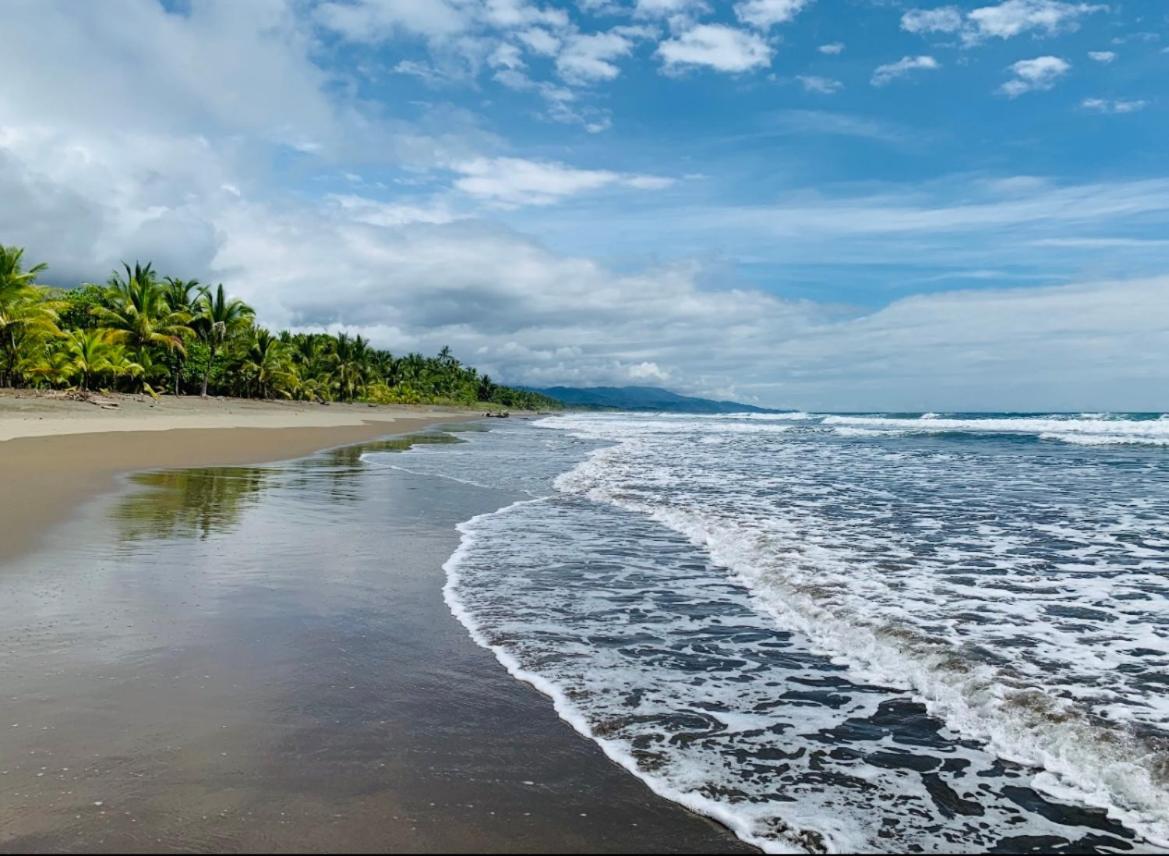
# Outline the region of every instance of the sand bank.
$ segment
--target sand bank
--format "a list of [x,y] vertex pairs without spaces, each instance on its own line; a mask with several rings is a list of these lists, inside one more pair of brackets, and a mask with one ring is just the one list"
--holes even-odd
[[260,402],[248,400],[115,396],[105,406],[53,397],[0,393],[0,472],[3,476],[4,513],[0,515],[0,563],[10,559],[41,542],[53,524],[69,517],[81,501],[112,488],[117,475],[131,471],[259,463],[296,458],[321,449],[415,431],[440,422],[465,420],[479,411],[449,408]]

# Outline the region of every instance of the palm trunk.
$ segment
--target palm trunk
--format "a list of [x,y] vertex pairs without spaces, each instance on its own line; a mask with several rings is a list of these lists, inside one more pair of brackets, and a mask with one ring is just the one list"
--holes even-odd
[[201,398],[208,398],[208,388],[209,376],[216,353],[216,348],[214,344],[211,344],[208,362],[203,375],[202,383]]

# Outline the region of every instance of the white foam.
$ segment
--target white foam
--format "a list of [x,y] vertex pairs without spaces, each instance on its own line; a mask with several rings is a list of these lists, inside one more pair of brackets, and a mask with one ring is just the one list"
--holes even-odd
[[[999,755],[1048,771],[1035,782],[1051,794],[1105,809],[1157,843],[1169,844],[1169,797],[1163,771],[1166,754],[1125,728],[1135,720],[1164,730],[1169,724],[1167,700],[1140,689],[1116,666],[1133,661],[1124,651],[1142,648],[1169,653],[1169,632],[1151,630],[1140,613],[1125,614],[1135,601],[1115,599],[1165,585],[1150,562],[1166,553],[1115,536],[1090,517],[1099,509],[1061,508],[1060,513],[1080,516],[1068,533],[1088,538],[1060,563],[1058,581],[1029,571],[1025,562],[1007,579],[1016,589],[999,592],[947,581],[930,570],[937,562],[920,558],[906,530],[879,527],[880,514],[843,524],[849,539],[837,543],[826,533],[815,492],[793,474],[823,479],[816,457],[833,451],[793,446],[790,461],[816,464],[772,474],[759,466],[761,458],[747,455],[739,465],[716,446],[709,461],[694,449],[677,465],[678,449],[663,446],[665,432],[615,419],[605,423],[585,418],[550,426],[617,441],[556,480],[559,489],[647,514],[701,546],[760,595],[784,626],[797,628],[863,678],[911,687],[948,726],[988,742]],[[930,430],[1042,432],[1053,426],[1079,439],[1169,437],[1166,422],[1070,419],[928,419]],[[973,559],[1013,566],[1031,547],[1025,529],[989,518]],[[1031,635],[1031,659],[1012,660],[1007,669],[991,660],[954,659],[955,652],[980,639],[998,654],[1017,632]],[[903,429],[918,420],[880,417],[827,417],[825,423],[853,430]],[[892,576],[845,544],[870,541],[872,553],[917,569]],[[1094,631],[1090,619],[1051,619],[1046,609],[1081,605],[1088,615],[1107,611],[1109,622]],[[985,632],[959,616],[972,605],[998,620]],[[809,501],[779,510],[770,505],[771,497],[789,495],[797,486]],[[1098,559],[1111,553],[1124,560],[1130,572],[1118,579]],[[964,544],[937,551],[949,564],[960,564],[970,547]],[[835,495],[853,488],[828,469],[826,490]],[[1135,519],[1112,509],[1116,534],[1129,532]],[[844,470],[852,483],[864,481],[870,471]],[[1071,700],[1087,698],[1097,707],[1091,715]],[[926,625],[948,622],[945,637]],[[770,447],[770,461],[787,450]],[[924,480],[942,473],[922,468]]]
[[1126,419],[1120,416],[1088,415],[1074,416],[1058,414],[1040,417],[943,418],[935,414],[926,414],[920,417],[853,416],[826,416],[822,424],[882,431],[941,433],[945,432],[1035,435],[1045,439],[1088,445],[1130,444],[1169,445],[1169,426],[1164,419]]
[[762,838],[755,835],[748,819],[721,803],[675,787],[664,778],[648,774],[640,768],[635,757],[623,743],[596,735],[587,717],[571,700],[561,687],[536,672],[524,668],[518,659],[502,645],[492,644],[480,627],[475,617],[459,597],[460,578],[459,567],[474,545],[478,526],[516,508],[546,501],[542,498],[518,502],[499,511],[476,516],[457,526],[462,536],[460,545],[443,566],[446,576],[443,592],[444,599],[453,616],[462,623],[477,644],[490,651],[512,676],[529,684],[550,698],[558,715],[583,736],[595,742],[609,758],[642,780],[658,795],[719,821],[730,829],[741,839],[768,853],[796,853],[805,852],[795,843],[773,838]]

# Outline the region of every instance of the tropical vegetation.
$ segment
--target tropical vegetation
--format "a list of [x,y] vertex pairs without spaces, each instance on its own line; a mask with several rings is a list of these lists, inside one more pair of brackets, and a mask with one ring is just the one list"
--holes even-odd
[[415,353],[399,355],[374,347],[366,338],[346,333],[271,331],[258,324],[252,307],[227,293],[221,283],[213,287],[194,280],[159,276],[150,264],[125,265],[103,284],[89,283],[67,290],[39,283],[45,264],[25,266],[23,249],[0,245],[0,387],[20,387],[225,396],[314,401],[473,405],[481,403],[521,409],[552,409],[560,406],[556,400],[531,391],[503,386],[459,361],[446,346],[432,358]]

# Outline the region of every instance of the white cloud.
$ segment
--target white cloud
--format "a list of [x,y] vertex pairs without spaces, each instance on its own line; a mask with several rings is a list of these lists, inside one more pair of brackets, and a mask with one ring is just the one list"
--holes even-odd
[[536,93],[543,98],[547,106],[544,117],[552,121],[564,124],[581,125],[588,133],[598,133],[610,127],[610,120],[607,112],[591,106],[580,103],[577,92],[570,88],[545,81],[534,81],[523,71],[516,69],[501,69],[493,76],[496,81],[516,91]]
[[704,0],[636,0],[634,14],[639,17],[650,18],[659,18],[682,17],[688,19],[692,16],[707,12],[710,8]]
[[1000,86],[1001,92],[1012,98],[1033,91],[1044,91],[1053,88],[1056,82],[1070,70],[1071,65],[1061,58],[1053,56],[1043,56],[1032,59],[1019,61],[1008,67],[1014,78]]
[[901,27],[908,32],[921,34],[940,33],[959,33],[966,44],[974,44],[990,38],[1012,38],[1028,32],[1049,35],[1078,27],[1081,18],[1091,14],[1108,10],[1106,6],[1057,0],[1006,0],[1000,3],[979,7],[965,13],[956,4],[928,9],[912,9],[902,15]]
[[346,216],[357,222],[378,226],[393,227],[416,223],[445,224],[462,218],[449,205],[440,201],[427,204],[395,203],[387,203],[354,194],[334,194],[326,197],[326,203],[334,205]]
[[818,76],[804,75],[799,75],[797,78],[803,87],[805,91],[820,94],[833,94],[841,90],[845,84],[835,79]]
[[1147,100],[1137,99],[1118,99],[1086,98],[1081,102],[1081,106],[1085,109],[1101,113],[1122,114],[1137,112],[1144,109],[1148,104]]
[[449,37],[467,30],[472,26],[473,17],[469,8],[454,0],[359,0],[359,2],[326,2],[317,8],[316,15],[322,25],[351,41],[372,43],[400,33],[430,37]]
[[975,29],[972,38],[1009,38],[1028,32],[1037,31],[1050,35],[1065,29],[1075,28],[1082,17],[1097,12],[1108,11],[1106,6],[1083,3],[1063,2],[1059,0],[1006,0],[998,5],[981,7],[971,11],[967,17]]
[[777,24],[785,23],[793,19],[813,1],[811,0],[744,0],[734,6],[735,15],[742,22],[760,29],[766,29]]
[[536,27],[518,32],[516,36],[523,44],[536,54],[547,56],[555,55],[561,44],[560,39],[546,29]]
[[477,158],[455,165],[455,171],[462,176],[453,183],[457,189],[473,197],[489,202],[509,206],[551,204],[574,195],[616,185],[642,190],[664,189],[673,183],[671,179],[657,176],[623,174],[608,170],[590,170],[573,168],[559,163],[534,161],[517,158]]
[[481,13],[484,21],[489,25],[505,29],[537,24],[555,27],[566,27],[570,21],[566,11],[554,7],[538,6],[528,0],[483,0]]
[[452,78],[441,71],[428,64],[414,60],[401,60],[392,69],[395,73],[415,77],[429,84],[436,85],[446,84],[452,82]]
[[1117,54],[1112,51],[1090,51],[1088,54],[1089,58],[1097,62],[1105,64],[1111,63],[1117,58]]
[[717,24],[705,24],[696,26],[660,44],[657,52],[669,71],[684,66],[703,66],[726,72],[743,72],[770,64],[772,52],[767,42],[756,34]]
[[613,60],[626,56],[633,50],[633,41],[618,33],[611,31],[586,35],[578,34],[568,37],[556,59],[557,70],[564,79],[572,83],[580,84],[615,79],[621,71]]
[[521,51],[517,46],[509,43],[500,43],[488,59],[488,64],[494,68],[501,68],[514,70],[524,68],[525,64],[522,58]]
[[922,56],[906,56],[896,62],[879,66],[874,70],[871,80],[873,86],[883,86],[914,71],[921,70],[937,70],[941,65],[931,56]]
[[845,49],[844,43],[838,42],[834,42],[821,45],[818,47],[818,51],[823,54],[830,55],[840,55]]
[[645,361],[626,367],[626,374],[630,380],[640,382],[651,381],[661,383],[669,382],[670,376],[669,372],[662,369],[657,363],[650,361]]
[[946,6],[933,9],[913,9],[904,13],[901,19],[901,28],[912,33],[931,33],[936,32],[949,33],[956,32],[962,29],[965,23],[961,10],[955,6]]

